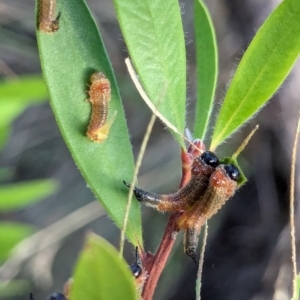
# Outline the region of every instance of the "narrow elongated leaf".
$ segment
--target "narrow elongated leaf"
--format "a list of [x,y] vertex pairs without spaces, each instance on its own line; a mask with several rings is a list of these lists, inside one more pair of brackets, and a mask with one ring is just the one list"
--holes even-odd
[[9,255],[9,253],[16,244],[26,237],[33,233],[34,230],[33,227],[23,224],[19,223],[7,222],[0,222],[0,245],[1,243],[0,252],[0,260],[2,261],[6,259]]
[[[104,46],[94,21],[83,0],[66,0],[57,2],[58,6],[57,12],[61,13],[59,30],[52,34],[47,34],[40,31],[37,32],[38,42],[43,72],[50,95],[51,103],[57,122],[67,145],[77,165],[88,184],[106,209],[108,213],[118,226],[122,226],[127,200],[127,190],[122,183],[123,179],[131,181],[133,174],[133,157],[130,144],[122,105],[112,69]],[[86,92],[92,74],[97,71],[104,73],[111,83],[112,95],[109,105],[108,121],[117,112],[108,137],[104,142],[100,143],[93,142],[87,138],[86,133],[91,111],[90,104],[84,100],[88,97]],[[138,242],[142,243],[141,232],[141,220],[138,202],[134,201],[131,208],[126,235],[135,246]]]
[[25,290],[29,290],[31,286],[30,282],[27,280],[23,280],[19,279],[21,280],[16,280],[10,281],[8,284],[7,280],[0,280],[0,291],[1,295],[4,299],[4,297],[12,298],[17,296],[24,297],[24,292]]
[[20,114],[31,104],[39,102],[44,101],[48,94],[45,83],[40,76],[25,76],[17,79],[9,80],[5,80],[0,83],[0,147],[5,143],[9,136],[11,129],[11,124],[16,117]]
[[30,103],[44,101],[48,94],[45,84],[41,76],[23,76],[17,79],[4,80],[0,82],[0,94],[1,100],[12,101],[14,101],[14,103],[19,102],[19,104]]
[[218,57],[215,33],[211,18],[208,9],[202,0],[194,0],[194,21],[195,35],[196,57],[197,102],[196,103],[196,112],[194,128],[194,136],[203,140],[207,130],[208,124],[212,109],[216,86],[218,70]]
[[130,271],[128,266],[125,261],[119,258],[116,249],[103,239],[93,234],[90,234],[80,256],[75,269],[74,280],[71,291],[71,300],[78,300],[86,299],[93,300],[115,300],[113,299],[131,300],[138,299],[136,290],[133,279],[134,278]]
[[[178,1],[174,0],[163,1],[157,0],[133,0],[129,1],[119,0],[114,0],[116,10],[118,18],[129,52],[131,58],[140,80],[148,96],[161,115],[171,123],[183,134],[185,123],[186,83],[186,67],[185,46],[184,37]],[[182,144],[182,138],[175,135],[178,141]],[[150,107],[154,111],[156,110]]]
[[279,5],[260,28],[243,57],[237,69],[234,77],[225,97],[216,125],[212,140],[211,149],[214,149],[262,107],[265,103],[276,91],[282,83],[290,71],[298,56],[300,51],[300,23],[299,19],[300,11],[300,1],[296,0],[285,0]]
[[21,182],[23,183],[5,184],[0,186],[0,212],[12,211],[11,210],[23,208],[29,204],[33,203],[43,198],[48,196],[57,190],[57,182],[53,180],[31,180],[33,181]]

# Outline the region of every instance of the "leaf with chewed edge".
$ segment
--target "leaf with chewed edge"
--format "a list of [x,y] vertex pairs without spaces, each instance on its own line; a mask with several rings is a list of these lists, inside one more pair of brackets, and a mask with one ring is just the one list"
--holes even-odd
[[[128,191],[121,181],[132,179],[134,167],[133,156],[123,109],[114,74],[99,32],[87,6],[83,0],[66,0],[57,2],[57,12],[61,13],[59,31],[49,34],[37,30],[38,45],[44,77],[49,91],[51,103],[59,128],[75,162],[89,186],[106,209],[110,217],[116,222],[117,226],[122,227],[126,207]],[[84,100],[88,97],[87,92],[91,74],[102,71],[110,81],[112,93],[109,105],[108,122],[117,111],[116,117],[110,129],[108,138],[101,143],[95,143],[87,138],[86,133],[91,111],[90,103]],[[126,232],[127,238],[135,245],[142,244],[141,219],[138,201],[133,201],[130,211],[129,220]]]

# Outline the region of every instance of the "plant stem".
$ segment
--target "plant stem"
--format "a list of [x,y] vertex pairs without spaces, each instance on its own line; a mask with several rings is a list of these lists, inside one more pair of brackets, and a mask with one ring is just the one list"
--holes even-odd
[[152,265],[150,270],[148,270],[149,276],[144,288],[142,295],[143,300],[152,300],[153,296],[157,283],[166,263],[173,246],[176,238],[176,234],[173,234],[178,232],[176,225],[176,220],[178,216],[178,213],[173,213],[170,217],[167,224],[164,234],[158,249],[153,259]]
[[[178,231],[176,223],[177,218],[182,214],[177,212],[171,214],[165,229],[165,231],[158,249],[154,257],[143,266],[148,272],[149,276],[145,284],[144,289],[142,295],[142,300],[151,300],[153,297],[157,283],[164,268],[173,246],[175,242]],[[191,164],[191,158],[184,148],[181,152],[182,168],[182,176],[180,184],[180,189],[190,180],[191,174],[190,168]]]

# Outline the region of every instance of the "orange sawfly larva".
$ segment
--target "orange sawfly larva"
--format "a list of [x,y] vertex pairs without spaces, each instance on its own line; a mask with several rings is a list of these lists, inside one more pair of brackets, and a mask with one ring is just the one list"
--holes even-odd
[[59,13],[57,17],[55,17],[56,5],[56,0],[39,0],[39,20],[38,18],[39,24],[39,30],[45,33],[52,33],[56,32],[59,28],[59,19],[60,15]]
[[105,76],[102,72],[97,72],[92,75],[90,80],[91,84],[90,88],[88,92],[89,96],[90,96],[88,100],[92,106],[92,111],[89,125],[86,134],[89,139],[95,142],[101,142],[107,138],[109,133],[109,130],[115,118],[116,112],[111,120],[107,123],[108,110],[108,106],[111,99],[111,91],[110,82]]

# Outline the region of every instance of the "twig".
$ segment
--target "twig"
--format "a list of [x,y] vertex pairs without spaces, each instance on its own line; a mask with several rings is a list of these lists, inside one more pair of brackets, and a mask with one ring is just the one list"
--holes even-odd
[[291,175],[290,182],[291,180],[290,193],[290,215],[291,237],[291,247],[292,255],[291,255],[293,270],[293,295],[295,295],[296,289],[297,266],[296,263],[296,247],[295,230],[294,209],[294,204],[295,198],[294,200],[295,186],[295,173],[296,161],[297,147],[300,129],[300,114],[299,117],[296,131],[295,135],[293,148],[292,152],[291,169]]
[[0,276],[1,280],[4,280],[6,285],[14,278],[16,277],[20,270],[23,263],[29,259],[30,257],[56,243],[75,231],[105,214],[105,212],[97,200],[80,208],[53,224],[43,229],[23,240],[14,247],[11,252],[11,257],[0,267]]
[[196,300],[200,300],[201,298],[201,284],[203,268],[204,261],[204,257],[207,240],[208,234],[208,223],[206,222],[205,224],[203,240],[202,246],[199,263],[197,275],[196,286]]
[[124,220],[121,232],[120,243],[120,251],[119,253],[121,258],[123,255],[124,244],[125,238],[125,234],[129,216],[129,213],[131,205],[133,193],[133,190],[135,186],[137,181],[137,177],[141,164],[146,148],[149,139],[154,123],[156,119],[156,115],[154,114],[153,113],[148,124],[146,131],[138,156],[134,172],[133,178],[131,183],[129,192],[128,196],[128,200],[126,208]]
[[236,159],[238,156],[244,149],[247,145],[254,134],[259,128],[259,125],[256,125],[254,128],[249,134],[243,141],[242,143],[232,156],[232,159]]
[[[138,156],[134,172],[133,178],[131,183],[129,192],[128,196],[128,200],[126,208],[124,220],[121,232],[120,243],[120,249],[119,253],[121,258],[123,255],[124,244],[125,238],[125,234],[129,216],[129,213],[131,205],[133,193],[133,190],[135,186],[137,181],[137,177],[141,164],[150,135],[155,121],[158,113],[157,109],[153,106],[153,113],[148,124]],[[128,71],[133,81],[142,97],[146,97],[150,101],[139,82],[137,76],[131,63],[129,58],[124,59],[127,66]],[[162,100],[167,88],[167,84],[166,83],[160,94],[157,101],[158,105]]]

